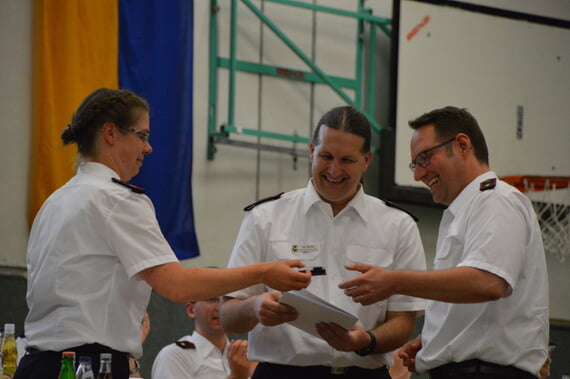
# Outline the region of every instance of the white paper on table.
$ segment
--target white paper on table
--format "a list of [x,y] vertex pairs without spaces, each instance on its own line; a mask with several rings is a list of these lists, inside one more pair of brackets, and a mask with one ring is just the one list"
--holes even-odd
[[358,320],[357,317],[305,290],[295,291],[284,292],[279,302],[296,308],[298,315],[297,319],[288,323],[294,326],[317,337],[322,338],[317,331],[316,324],[322,322],[334,323],[348,330],[354,326]]

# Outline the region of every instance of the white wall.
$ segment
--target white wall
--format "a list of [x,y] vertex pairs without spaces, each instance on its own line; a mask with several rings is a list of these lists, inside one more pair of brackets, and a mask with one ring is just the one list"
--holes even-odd
[[[427,110],[452,105],[467,107],[477,119],[487,139],[491,166],[499,176],[530,175],[570,176],[570,154],[568,148],[570,129],[560,127],[561,121],[570,118],[568,103],[570,96],[570,63],[566,58],[570,43],[570,29],[505,18],[461,9],[414,1],[402,1],[400,11],[400,41],[399,46],[396,154],[396,183],[407,186],[423,186],[414,181],[409,171],[409,143],[413,130],[407,126],[407,121],[422,114]],[[428,15],[430,20],[410,41],[405,38]],[[438,88],[427,96],[416,96],[421,88]],[[523,116],[519,123],[517,112],[520,106]],[[420,60],[422,69],[417,69]]]
[[[293,170],[290,157],[267,152],[261,153],[259,160],[256,151],[220,145],[214,161],[206,160],[208,72],[208,43],[209,1],[195,1],[194,147],[193,185],[196,228],[202,256],[183,262],[187,266],[203,266],[210,265],[225,266],[243,215],[242,207],[255,200],[256,193],[263,196],[304,186],[308,177],[308,160],[299,158],[297,170]],[[31,62],[32,0],[0,0],[0,141],[0,266],[25,267],[25,252],[28,230],[26,217],[31,113]],[[238,85],[245,82],[247,95],[240,95],[237,121],[255,127],[261,118],[264,126],[273,123],[279,124],[281,128],[296,128],[300,134],[308,132],[314,120],[310,120],[305,105],[311,94],[304,86],[281,84],[272,81],[264,82],[261,93],[264,110],[259,114],[253,107],[260,101],[257,81],[240,75]],[[552,317],[570,319],[570,306],[567,300],[567,290],[570,286],[570,261],[562,262],[553,257],[548,257],[551,282]],[[426,250],[428,263],[432,261],[441,210],[426,207],[408,206],[421,220],[419,225]],[[317,49],[317,59],[328,64],[341,75],[353,69],[347,57],[336,66],[334,56],[328,48],[337,51],[342,50],[319,34]],[[240,32],[246,56],[255,57],[255,45],[260,43],[251,40],[260,26],[251,19],[250,30]],[[331,106],[342,103],[329,92],[319,87],[314,93],[325,101],[315,103],[320,110],[313,117],[318,117]],[[367,2],[379,16],[391,17],[389,1],[376,0]],[[336,35],[326,28],[328,24],[334,28],[351,27],[334,18],[329,18],[325,23],[321,18],[318,27],[321,33]],[[275,50],[283,63],[298,64],[283,52]],[[346,0],[328,0],[326,5],[346,7]],[[278,19],[287,24],[286,13]],[[286,107],[299,107],[297,114]],[[220,95],[221,106],[228,101]],[[271,41],[271,37],[264,35],[265,41]],[[295,13],[293,17],[306,17]]]
[[0,0],[0,76],[0,266],[25,266],[25,248],[28,234],[27,219],[28,174],[31,118],[31,61],[32,15],[32,0]]

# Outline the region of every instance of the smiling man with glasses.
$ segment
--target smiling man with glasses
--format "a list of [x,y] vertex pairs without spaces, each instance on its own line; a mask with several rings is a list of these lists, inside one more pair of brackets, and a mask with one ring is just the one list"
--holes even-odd
[[455,140],[455,135],[454,137],[444,142],[432,147],[422,151],[416,157],[416,159],[409,163],[409,168],[413,173],[417,165],[422,168],[427,168],[430,163],[430,157],[429,153],[441,147],[445,146],[449,144]]
[[531,202],[515,188],[500,180],[489,168],[488,151],[483,134],[475,118],[466,110],[448,106],[425,114],[409,123],[415,131],[411,140],[411,167],[415,179],[427,185],[435,202],[448,206],[442,216],[432,272],[390,271],[369,265],[353,265],[346,268],[364,272],[360,276],[341,284],[342,289],[357,302],[368,305],[398,294],[428,299],[422,334],[401,348],[398,354],[410,371],[429,372],[431,379],[453,378],[458,379],[538,378],[541,367],[547,358],[549,307],[548,277],[539,225]]

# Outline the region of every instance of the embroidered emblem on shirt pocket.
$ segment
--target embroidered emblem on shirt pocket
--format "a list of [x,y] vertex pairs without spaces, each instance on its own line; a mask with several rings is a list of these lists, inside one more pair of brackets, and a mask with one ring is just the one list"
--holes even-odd
[[317,257],[319,253],[320,248],[318,243],[312,243],[306,244],[298,243],[300,244],[292,243],[289,241],[270,241],[271,253],[276,260],[290,260],[295,259],[303,261],[311,260]]

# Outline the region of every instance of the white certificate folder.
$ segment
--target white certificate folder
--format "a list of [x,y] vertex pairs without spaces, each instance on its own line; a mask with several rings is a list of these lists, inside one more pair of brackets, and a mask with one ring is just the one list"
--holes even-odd
[[355,316],[335,306],[313,294],[304,290],[299,291],[294,291],[284,292],[279,302],[296,308],[298,315],[297,319],[288,323],[294,326],[317,337],[322,338],[316,330],[316,324],[320,322],[325,322],[334,323],[348,330],[354,326],[359,319]]

